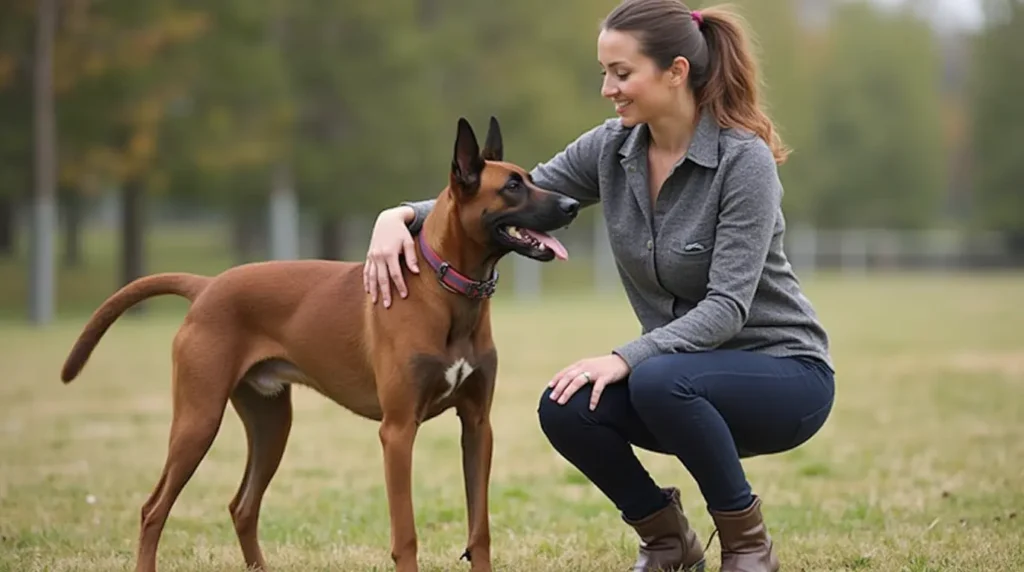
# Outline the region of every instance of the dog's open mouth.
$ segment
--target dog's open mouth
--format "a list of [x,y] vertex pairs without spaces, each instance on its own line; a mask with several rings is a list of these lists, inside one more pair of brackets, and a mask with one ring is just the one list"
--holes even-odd
[[567,250],[559,240],[546,233],[534,230],[509,225],[501,227],[500,232],[503,237],[512,244],[530,249],[534,251],[541,252],[549,249],[559,260],[567,260],[568,256]]

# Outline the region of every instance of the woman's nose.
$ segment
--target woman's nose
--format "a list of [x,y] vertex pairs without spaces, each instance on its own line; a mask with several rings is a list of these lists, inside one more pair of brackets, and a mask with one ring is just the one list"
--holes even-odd
[[603,97],[610,98],[616,94],[617,90],[612,84],[612,83],[607,77],[602,81],[601,94]]

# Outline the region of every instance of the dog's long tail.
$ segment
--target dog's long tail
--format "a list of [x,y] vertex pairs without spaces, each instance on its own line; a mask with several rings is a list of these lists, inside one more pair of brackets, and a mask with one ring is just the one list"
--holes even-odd
[[171,294],[181,296],[192,302],[205,288],[212,279],[208,277],[186,273],[163,273],[139,278],[124,286],[108,298],[93,314],[74,345],[62,368],[61,379],[66,384],[73,380],[80,372],[96,346],[107,330],[126,310],[144,300],[155,296]]

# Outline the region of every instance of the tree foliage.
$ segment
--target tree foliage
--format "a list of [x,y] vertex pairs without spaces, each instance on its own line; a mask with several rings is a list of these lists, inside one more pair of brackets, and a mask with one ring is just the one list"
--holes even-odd
[[[610,103],[601,99],[596,43],[599,22],[618,1],[380,0],[373,2],[331,2],[324,0],[151,0],[61,1],[55,68],[61,186],[88,195],[131,184],[146,191],[237,212],[264,202],[276,172],[286,168],[307,212],[330,221],[349,213],[374,212],[400,200],[434,195],[445,185],[456,119],[463,115],[482,129],[491,114],[501,119],[510,160],[529,166],[550,157],[581,132],[613,115]],[[794,153],[782,170],[788,218],[828,227],[876,226],[916,228],[940,223],[944,198],[954,185],[973,188],[977,225],[1011,229],[1024,226],[1023,174],[1015,152],[1024,124],[1020,68],[1024,67],[1024,24],[1019,0],[991,0],[994,15],[973,44],[971,89],[964,100],[946,95],[939,35],[918,14],[927,13],[918,1],[902,12],[867,2],[818,3],[793,0],[735,0],[755,36],[768,108]],[[0,196],[21,196],[30,187],[31,93],[32,0],[9,0],[0,6]],[[950,124],[969,117],[970,181],[949,182]],[[693,2],[696,9],[715,2]]]
[[924,228],[938,219],[945,191],[942,170],[945,159],[939,93],[941,64],[932,32],[924,22],[906,13],[884,14],[866,2],[844,4],[838,8],[819,46],[822,52],[812,84],[814,91],[811,147],[803,153],[805,184],[814,186],[800,211],[813,222],[826,227]]
[[[1012,231],[1020,237],[1024,237],[1024,157],[1021,152],[1024,135],[1024,23],[1024,6],[1017,0],[994,5],[990,27],[977,39],[973,61],[973,153],[974,207],[975,223],[991,229]],[[1024,239],[1021,246],[1024,251]]]

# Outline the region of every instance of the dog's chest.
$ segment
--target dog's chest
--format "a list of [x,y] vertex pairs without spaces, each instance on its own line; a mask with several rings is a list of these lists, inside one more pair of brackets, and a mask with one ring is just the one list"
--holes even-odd
[[493,374],[495,357],[493,350],[481,353],[467,343],[465,347],[449,346],[446,351],[433,354],[420,354],[413,357],[411,364],[411,374],[420,396],[421,407],[426,407],[433,411],[435,407],[447,407],[456,396],[469,391],[474,395],[479,393],[477,385],[490,383],[490,378]]
[[443,378],[443,391],[439,399],[446,398],[457,390],[474,371],[475,367],[467,357],[460,356],[452,360],[445,370]]

